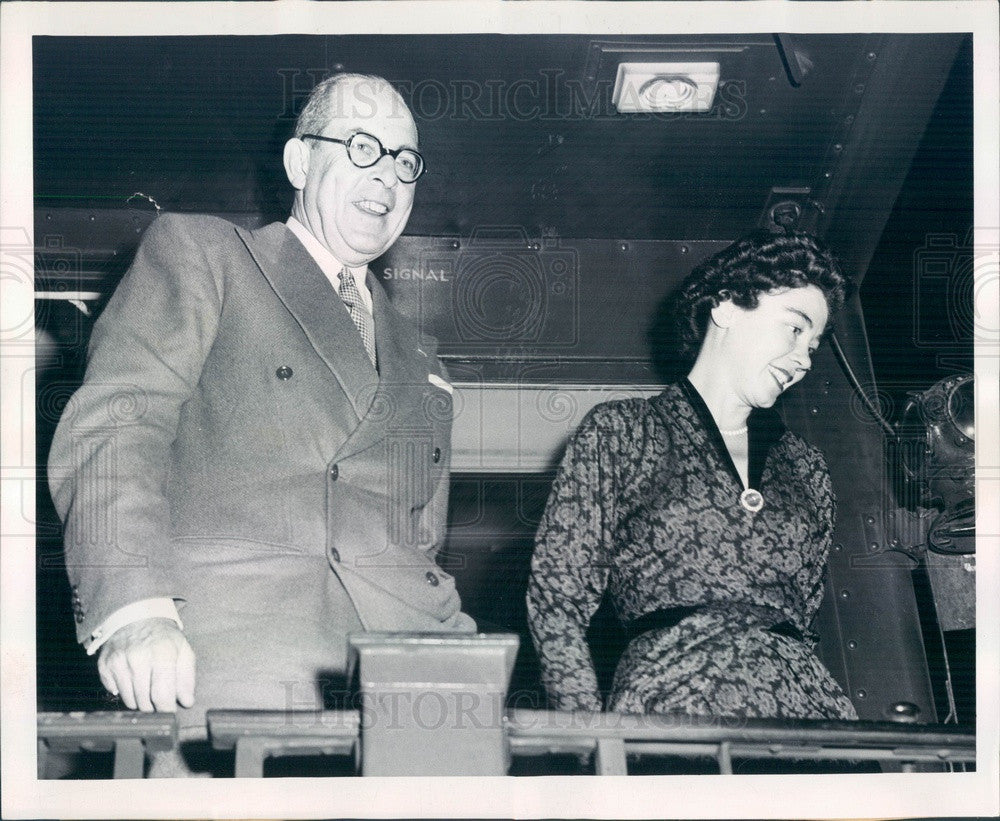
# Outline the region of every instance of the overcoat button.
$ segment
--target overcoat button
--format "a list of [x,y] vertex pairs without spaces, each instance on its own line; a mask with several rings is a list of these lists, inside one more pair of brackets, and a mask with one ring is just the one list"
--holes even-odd
[[439,447],[435,447],[432,455],[432,459],[434,463],[439,463],[441,458],[441,451]]
[[277,369],[275,373],[278,379],[284,381],[288,380],[292,377],[293,373],[293,369],[287,366],[282,366]]
[[428,583],[432,586],[439,586],[439,580],[436,574],[431,571],[426,572],[426,579]]
[[340,562],[340,557],[339,553],[336,548],[331,548],[330,554],[330,558],[335,562]]
[[339,469],[336,464],[330,467],[329,474],[331,480],[336,481],[339,476]]

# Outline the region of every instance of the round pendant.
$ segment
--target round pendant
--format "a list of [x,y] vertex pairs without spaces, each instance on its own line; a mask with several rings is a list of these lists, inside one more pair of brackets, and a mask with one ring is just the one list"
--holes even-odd
[[764,505],[764,501],[760,492],[752,488],[747,488],[741,494],[739,500],[742,507],[749,512],[755,513],[761,510]]

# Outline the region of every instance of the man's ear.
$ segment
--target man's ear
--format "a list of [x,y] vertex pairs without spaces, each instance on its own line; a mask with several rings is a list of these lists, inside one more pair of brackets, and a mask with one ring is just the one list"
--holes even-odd
[[310,156],[309,146],[302,140],[295,137],[287,141],[284,148],[283,157],[284,168],[289,181],[295,189],[300,190],[304,188],[308,172]]
[[736,315],[737,307],[731,300],[726,299],[713,308],[711,312],[711,319],[714,324],[721,328],[726,328],[730,327]]

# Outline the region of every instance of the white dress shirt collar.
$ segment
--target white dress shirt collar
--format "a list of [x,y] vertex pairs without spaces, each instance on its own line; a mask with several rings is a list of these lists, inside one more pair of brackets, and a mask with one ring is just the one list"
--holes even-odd
[[294,216],[290,216],[286,222],[288,227],[299,239],[339,294],[340,276],[341,271],[346,267],[354,278],[364,306],[370,315],[373,311],[372,298],[366,283],[367,267],[353,268],[346,266],[335,258],[331,252],[300,222]]

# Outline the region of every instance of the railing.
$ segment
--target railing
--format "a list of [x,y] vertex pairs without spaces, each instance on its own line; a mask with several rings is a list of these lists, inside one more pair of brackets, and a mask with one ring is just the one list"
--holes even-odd
[[172,749],[178,741],[174,715],[127,712],[96,712],[90,713],[74,712],[70,713],[39,713],[37,721],[38,745],[38,778],[45,777],[50,753],[113,752],[113,778],[143,778],[145,754]]
[[[732,774],[734,759],[879,762],[885,769],[906,772],[928,763],[936,769],[975,763],[975,737],[973,727],[879,722],[745,720],[694,718],[688,716],[566,712],[515,709],[504,712],[501,723],[507,762],[514,757],[537,759],[542,773],[546,757],[567,754],[591,761],[596,775],[628,775],[628,760],[633,757],[715,758],[720,773]],[[368,728],[360,710],[314,712],[208,711],[209,740],[215,749],[235,752],[234,777],[262,777],[267,758],[308,755],[350,756],[356,773],[368,775],[362,754],[362,735],[380,732],[378,726]],[[142,778],[144,753],[169,749],[177,742],[173,715],[122,713],[40,713],[38,718],[39,778],[44,778],[49,752],[114,752],[114,778]],[[411,763],[402,761],[400,775],[413,773]],[[462,773],[461,761],[455,771]]]
[[814,761],[873,761],[894,765],[903,771],[912,771],[919,762],[938,764],[975,763],[975,735],[972,727],[871,722],[701,718],[682,715],[638,715],[614,713],[570,713],[516,709],[507,714],[507,731],[512,754],[525,756],[568,753],[593,756],[596,775],[628,775],[627,758],[633,756],[715,757],[721,774],[733,774],[733,758]]
[[[772,720],[507,709],[507,688],[518,644],[517,636],[503,634],[471,636],[366,633],[349,637],[358,669],[358,709],[322,711],[250,711],[207,710],[207,736],[214,750],[233,752],[235,777],[262,777],[267,758],[310,755],[352,757],[350,771],[364,775],[506,775],[515,758],[543,758],[569,754],[589,763],[597,775],[628,775],[630,757],[714,758],[721,774],[734,773],[733,759],[878,762],[884,770],[909,771],[923,765],[941,769],[975,763],[975,728],[952,725],[915,724],[913,705],[899,704],[895,722]],[[38,718],[39,777],[45,777],[48,757],[54,752],[113,751],[115,778],[141,778],[144,755],[174,747],[178,736],[173,715],[130,713],[41,713]]]

